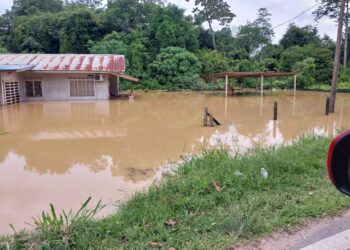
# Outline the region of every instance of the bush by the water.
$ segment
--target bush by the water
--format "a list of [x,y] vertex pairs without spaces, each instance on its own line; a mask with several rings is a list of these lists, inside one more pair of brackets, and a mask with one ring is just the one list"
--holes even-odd
[[200,75],[201,66],[200,62],[196,55],[184,49],[175,47],[168,47],[170,48],[161,49],[160,54],[158,54],[155,60],[149,67],[151,77],[157,81],[162,88],[167,89],[174,90],[191,89],[192,86],[199,81],[200,78],[199,73]]

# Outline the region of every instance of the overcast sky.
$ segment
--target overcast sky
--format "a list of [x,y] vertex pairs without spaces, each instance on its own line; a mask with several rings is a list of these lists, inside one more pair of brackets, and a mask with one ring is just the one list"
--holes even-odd
[[[274,27],[294,17],[317,3],[315,0],[295,0],[291,1],[287,0],[230,0],[226,1],[230,4],[232,11],[237,15],[230,26],[234,29],[240,25],[244,24],[249,20],[255,20],[257,10],[262,7],[266,7],[272,15],[271,17],[272,23]],[[312,12],[316,7],[294,20],[296,24],[301,26],[310,25],[317,26],[322,36],[325,33],[329,35],[335,40],[336,34],[336,27],[334,21],[325,18],[318,23],[315,23]],[[193,4],[194,0],[190,0],[190,4],[184,0],[168,0],[169,3],[173,3],[181,7],[186,10],[188,14],[190,13],[193,8]],[[275,30],[275,42],[279,41],[289,25],[287,24],[281,27],[280,27]],[[5,9],[9,9],[12,4],[12,0],[0,0],[0,12],[3,13]]]

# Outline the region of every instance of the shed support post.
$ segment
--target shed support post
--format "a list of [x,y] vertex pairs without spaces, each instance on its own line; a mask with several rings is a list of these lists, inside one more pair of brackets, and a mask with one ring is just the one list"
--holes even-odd
[[297,80],[297,75],[294,75],[294,96],[296,96],[296,92]]
[[229,79],[227,74],[225,77],[225,96],[228,96],[228,85]]
[[118,97],[120,93],[120,78],[121,77],[117,76],[117,93]]
[[261,75],[261,96],[263,96],[264,88],[264,75]]

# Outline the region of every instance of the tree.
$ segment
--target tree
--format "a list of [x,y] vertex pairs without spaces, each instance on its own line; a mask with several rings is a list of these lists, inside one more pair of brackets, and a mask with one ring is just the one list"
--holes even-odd
[[333,52],[328,48],[324,48],[316,46],[314,44],[310,44],[302,47],[298,46],[291,47],[282,52],[280,58],[281,71],[292,71],[295,64],[304,60],[308,58],[313,58],[315,61],[316,69],[315,80],[319,83],[326,83],[330,81],[332,77],[332,58]]
[[302,88],[306,86],[315,84],[316,67],[314,58],[310,57],[308,57],[302,61],[298,61],[293,67],[293,71],[298,73],[298,87]]
[[160,54],[158,54],[154,62],[149,66],[150,72],[152,77],[157,80],[160,85],[164,88],[174,90],[189,89],[195,85],[199,80],[199,74],[201,69],[201,65],[199,60],[196,55],[182,48],[170,47],[168,48],[161,49]]
[[63,12],[60,18],[60,26],[61,26],[59,34],[60,48],[60,53],[88,53],[88,48],[87,44],[89,40],[94,40],[98,34],[97,30],[98,26],[91,10],[82,8],[81,8]]
[[55,13],[59,12],[63,10],[63,2],[60,0],[13,0],[13,5],[11,9],[12,14],[16,17],[18,16],[29,15],[35,15],[38,11],[45,12],[50,12]]
[[257,19],[252,22],[248,21],[246,25],[240,26],[238,32],[237,36],[236,41],[238,47],[246,49],[249,55],[252,56],[259,50],[268,45],[271,44],[274,34],[271,23],[270,16],[266,8],[260,8],[258,11]]
[[125,55],[127,52],[127,46],[122,40],[122,34],[116,33],[118,32],[114,32],[110,34],[105,36],[101,41],[95,42],[91,41],[91,40],[88,42],[89,52],[93,54],[116,54]]
[[66,6],[79,7],[87,7],[91,9],[95,9],[101,6],[102,4],[102,0],[73,0],[69,1],[67,0],[66,2]]
[[250,57],[252,57],[262,45],[268,44],[268,40],[263,34],[261,28],[255,25],[254,23],[249,22],[245,25],[239,26],[239,30],[236,39],[236,43],[238,48],[241,48],[246,50]]
[[27,53],[34,53],[43,52],[43,46],[32,37],[26,37],[23,42],[20,46],[21,46],[21,51]]
[[58,53],[60,47],[59,34],[60,26],[57,14],[47,13],[37,14],[39,15],[26,16],[22,16],[17,18],[13,28],[12,29],[12,46],[12,50],[16,52],[21,52],[23,51],[35,53],[35,52],[54,53]]
[[[315,20],[318,21],[321,19],[326,16],[336,21],[338,21],[339,15],[339,11],[341,7],[341,1],[337,0],[320,0],[320,4],[316,11],[312,12],[315,16]],[[348,52],[348,48],[349,26],[349,0],[346,0],[345,4],[346,4],[345,10],[346,12],[344,16],[345,29],[344,34],[344,54],[343,58],[344,62],[343,63],[345,68],[347,66]]]
[[293,46],[303,46],[309,44],[321,45],[321,40],[318,34],[318,32],[317,28],[310,25],[303,27],[298,27],[293,23],[289,25],[289,26],[286,33],[283,37],[280,42],[281,45],[286,49]]
[[139,0],[109,0],[107,3],[107,8],[104,13],[104,25],[108,34],[113,31],[122,32],[129,32],[134,29],[142,27],[147,30],[150,23],[151,17],[153,13],[160,8],[162,8],[161,1],[155,1],[145,0],[142,2]]
[[7,49],[1,46],[0,47],[0,53],[7,53],[8,52]]
[[327,47],[333,49],[331,50],[335,50],[335,43],[332,39],[331,37],[326,34],[322,37],[321,42],[322,47]]
[[216,40],[217,46],[217,50],[224,55],[227,56],[236,50],[234,39],[232,35],[232,33],[231,28],[227,27],[224,27],[224,28],[216,32],[215,33]]
[[[222,0],[195,0],[195,4],[196,8],[192,11],[197,17],[199,19],[207,22],[209,26],[212,36],[213,47],[215,51],[217,49],[216,45],[215,34],[212,25],[213,21],[219,21],[221,26],[222,25],[230,24],[235,16],[236,15],[231,12],[230,7],[228,3]],[[185,0],[188,1],[190,0]]]
[[253,22],[253,24],[261,29],[261,32],[264,38],[265,37],[267,41],[268,39],[268,43],[271,43],[274,36],[274,32],[272,28],[271,19],[270,17],[271,15],[267,10],[266,8],[260,8],[258,11],[258,15],[257,19]]
[[218,52],[214,50],[202,49],[204,50],[200,50],[197,54],[200,61],[202,65],[202,69],[201,74],[204,77],[213,74],[228,71],[229,67],[229,59]]
[[144,76],[147,66],[149,63],[149,55],[145,45],[147,42],[145,41],[146,39],[140,31],[134,31],[127,35],[121,33],[113,32],[111,34],[107,35],[101,40],[96,42],[92,41],[88,43],[90,53],[99,54],[120,54],[125,56],[126,60],[126,67],[127,73],[140,77]]
[[199,45],[198,41],[199,33],[199,29],[193,23],[191,18],[184,15],[184,10],[170,4],[166,7],[156,9],[151,18],[150,23],[150,28],[151,46],[157,50],[153,52],[158,53],[160,48],[175,47],[181,47],[193,52],[198,49]]

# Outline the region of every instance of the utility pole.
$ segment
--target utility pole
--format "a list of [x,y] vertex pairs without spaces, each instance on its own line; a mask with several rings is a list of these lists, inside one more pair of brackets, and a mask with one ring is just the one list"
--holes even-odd
[[349,27],[349,0],[347,0],[346,3],[346,8],[345,25],[345,35],[344,40],[345,38],[344,45],[344,62],[343,64],[345,69],[347,68],[348,50],[348,45]]
[[337,34],[336,49],[334,59],[333,73],[331,90],[330,101],[330,113],[334,113],[335,108],[336,94],[337,83],[338,79],[340,63],[341,45],[341,40],[343,24],[344,19],[345,5],[346,0],[341,0],[340,15],[339,13],[338,29]]

